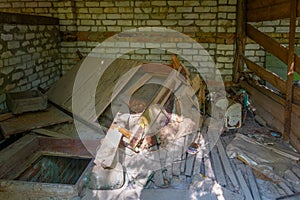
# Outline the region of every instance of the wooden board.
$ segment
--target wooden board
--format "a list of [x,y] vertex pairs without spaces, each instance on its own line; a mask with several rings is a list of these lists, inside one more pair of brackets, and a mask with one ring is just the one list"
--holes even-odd
[[[275,2],[270,0],[267,0],[266,3],[259,5],[256,3],[252,3],[252,1],[246,1],[248,2],[247,9],[247,21],[250,22],[270,21],[273,20],[288,18],[290,17],[290,1],[285,0],[275,0]],[[297,16],[299,16],[300,12],[300,6],[298,3],[297,10]]]
[[70,138],[68,139],[72,138],[68,136],[67,135],[63,134],[53,131],[47,130],[48,129],[44,129],[40,128],[42,129],[35,129],[31,131],[34,133],[35,133],[46,136],[60,138]]
[[[118,84],[119,88],[114,88],[119,80],[119,78],[123,75],[129,70],[143,63],[141,62],[132,60],[118,59],[114,61],[110,59],[104,59],[88,57],[88,58],[83,59],[58,81],[52,86],[46,94],[51,102],[52,102],[71,112],[72,112],[72,104],[73,88],[75,81],[76,76],[79,71],[83,78],[76,79],[78,88],[74,95],[79,96],[86,97],[81,101],[83,102],[79,101],[80,107],[80,113],[86,121],[93,121],[97,120],[90,115],[91,111],[85,108],[87,108],[86,104],[93,100],[91,94],[93,89],[91,88],[96,87],[95,108],[96,106],[96,118],[100,116],[105,109],[107,108],[111,101],[115,97],[112,97],[113,90],[120,91],[126,84],[134,74],[138,68],[129,75]],[[99,71],[101,60],[106,63],[111,63],[105,71],[100,69]],[[97,81],[98,75],[103,72],[99,82]],[[83,65],[85,68],[85,70],[79,68]],[[94,84],[98,83],[98,87]],[[90,89],[92,90],[87,90],[86,88]]]
[[253,197],[252,197],[250,189],[249,189],[247,184],[240,170],[237,170],[236,173],[238,179],[242,190],[246,200],[253,200]]
[[26,113],[7,120],[0,123],[1,128],[3,136],[6,138],[8,138],[12,135],[21,133],[35,129],[49,126],[61,123],[68,122],[72,122],[72,118],[66,114],[59,110],[53,106],[51,106],[45,111],[40,112]]
[[252,195],[254,199],[255,200],[261,200],[260,194],[259,191],[257,184],[256,179],[253,174],[252,169],[248,166],[246,166],[247,174],[249,182],[249,184],[251,189]]
[[233,185],[236,190],[240,189],[239,188],[239,185],[235,174],[233,169],[228,158],[224,148],[220,139],[219,139],[216,145],[218,145],[217,146],[222,163],[223,163],[224,169],[229,178]]
[[95,161],[96,165],[102,166],[104,168],[114,168],[114,164],[117,162],[118,158],[116,159],[117,154],[119,146],[120,140],[121,142],[122,135],[119,131],[117,126],[113,124],[109,129],[105,137],[102,142],[101,146],[100,147],[97,151],[96,158],[95,156]]
[[255,63],[250,60],[246,58],[244,58],[245,63],[246,63],[248,68],[264,80],[265,80],[271,84],[283,93],[286,93],[286,84],[284,80],[282,79],[277,75],[261,67]]
[[51,86],[51,87],[46,93],[47,96],[50,101],[58,105],[63,106],[65,102],[67,102],[72,96],[73,87],[76,75],[84,59],[83,59],[75,65],[68,73],[63,76],[55,83]]

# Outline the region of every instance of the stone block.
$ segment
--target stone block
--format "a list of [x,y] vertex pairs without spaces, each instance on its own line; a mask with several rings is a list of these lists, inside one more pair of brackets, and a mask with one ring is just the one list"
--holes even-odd
[[13,39],[13,35],[11,34],[7,34],[1,33],[1,39],[5,41],[8,41]]
[[8,49],[16,49],[20,47],[20,42],[18,41],[9,41],[7,44]]
[[21,63],[21,57],[19,56],[17,57],[13,57],[9,58],[9,65],[14,65],[20,63]]

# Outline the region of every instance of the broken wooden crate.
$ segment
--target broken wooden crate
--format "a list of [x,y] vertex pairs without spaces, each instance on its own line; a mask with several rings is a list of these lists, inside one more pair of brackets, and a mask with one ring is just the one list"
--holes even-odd
[[17,92],[11,93],[7,93],[6,96],[7,107],[11,110],[13,114],[18,114],[31,111],[45,110],[47,107],[47,96],[41,93],[40,91],[36,90],[33,90],[29,91]]
[[[70,198],[77,197],[81,190],[84,184],[84,177],[92,163],[92,156],[86,149],[80,140],[72,139],[60,139],[41,137],[35,135],[29,134],[14,143],[7,148],[1,151],[0,158],[0,199],[6,198],[11,199],[23,199],[48,197],[63,198]],[[99,141],[85,141],[90,147],[96,149],[99,144]]]

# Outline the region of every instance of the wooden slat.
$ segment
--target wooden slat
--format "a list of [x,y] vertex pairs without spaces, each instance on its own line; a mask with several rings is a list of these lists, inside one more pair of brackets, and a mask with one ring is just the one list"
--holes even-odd
[[[285,47],[264,33],[261,32],[248,23],[246,26],[247,34],[247,36],[263,47],[264,49],[272,54],[281,60],[283,63],[288,64],[288,48]],[[298,73],[300,73],[300,58],[298,55],[294,54],[295,58],[295,71]]]
[[286,88],[286,84],[284,80],[282,79],[277,75],[261,67],[255,63],[246,58],[244,58],[245,62],[250,70],[254,72],[260,77],[268,82],[281,91],[279,92],[285,93]]
[[224,167],[224,169],[229,178],[233,185],[236,190],[240,189],[239,188],[239,184],[238,182],[235,174],[228,158],[220,138],[216,144],[216,145],[218,149],[220,157]]
[[284,134],[283,135],[285,140],[289,140],[288,136],[290,135],[291,129],[292,106],[293,89],[294,67],[295,62],[294,57],[295,53],[294,52],[295,41],[296,21],[296,12],[297,0],[290,0],[290,24],[289,41],[288,62],[287,78],[286,85],[286,100],[284,116],[285,116],[284,130]]
[[253,200],[253,197],[252,197],[250,189],[249,189],[247,184],[240,170],[237,170],[236,173],[238,179],[241,186],[241,188],[245,197],[246,200]]
[[283,46],[279,43],[267,35],[261,32],[248,23],[246,26],[246,30],[247,36],[260,45],[267,51],[271,53],[278,58],[283,62],[287,64],[288,58],[288,49]]
[[13,118],[7,120],[0,123],[2,132],[4,137],[7,138],[11,136],[12,135],[21,133],[35,129],[53,125],[66,122],[71,122],[72,118],[56,108],[52,106],[51,107],[47,109],[48,110],[42,112],[26,113]]
[[32,130],[32,132],[42,135],[49,136],[49,137],[64,138],[64,139],[69,138],[69,139],[72,137],[66,136],[68,135],[62,134],[54,131],[46,130],[48,129],[44,129],[40,128],[42,129],[36,129]]
[[249,181],[249,185],[251,189],[252,195],[254,199],[255,200],[261,200],[261,198],[257,184],[256,179],[253,174],[252,169],[247,165],[246,167],[248,179]]

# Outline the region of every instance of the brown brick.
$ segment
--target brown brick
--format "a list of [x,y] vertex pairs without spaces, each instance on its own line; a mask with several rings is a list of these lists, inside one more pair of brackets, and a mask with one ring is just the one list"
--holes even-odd
[[86,7],[99,7],[100,3],[99,5],[99,2],[92,1],[94,2],[87,2],[85,3]]
[[104,8],[104,13],[118,13],[118,8],[114,7],[109,7],[111,8]]
[[11,4],[9,3],[0,3],[0,8],[11,8]]
[[41,7],[51,7],[51,3],[49,2],[38,2],[38,6]]
[[21,8],[25,7],[25,3],[23,2],[13,2],[12,5],[14,8]]

